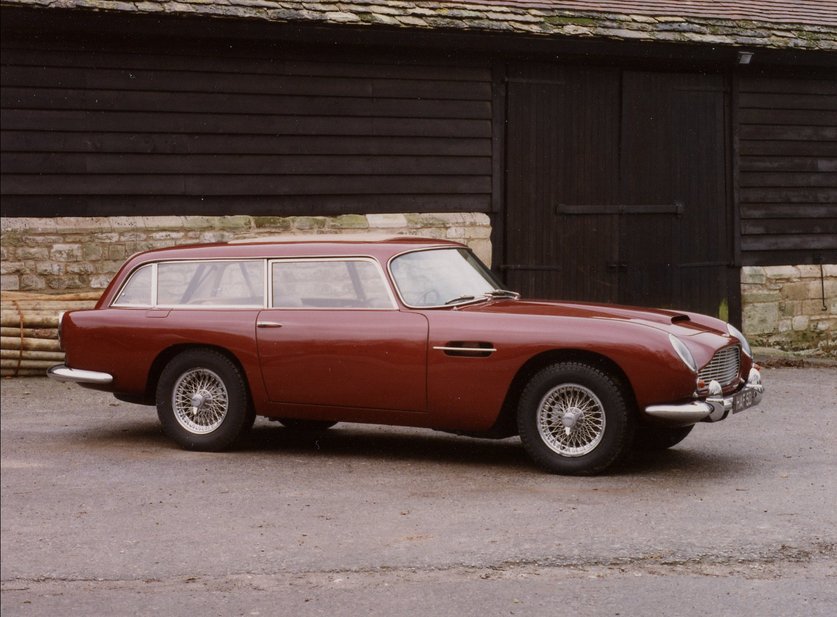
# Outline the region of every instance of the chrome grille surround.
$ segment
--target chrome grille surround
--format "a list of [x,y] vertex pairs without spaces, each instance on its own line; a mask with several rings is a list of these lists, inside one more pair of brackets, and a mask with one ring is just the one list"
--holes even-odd
[[713,380],[717,381],[722,386],[727,386],[736,382],[740,371],[740,347],[736,345],[723,348],[716,352],[711,361],[699,371],[699,378],[708,383]]

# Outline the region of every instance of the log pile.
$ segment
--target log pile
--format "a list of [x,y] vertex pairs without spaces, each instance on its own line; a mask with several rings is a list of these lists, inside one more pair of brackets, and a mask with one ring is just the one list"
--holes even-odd
[[58,295],[8,291],[3,293],[0,302],[0,377],[17,376],[44,375],[49,367],[64,361],[64,355],[60,348],[58,340],[58,317],[60,312],[93,307],[100,296],[100,292],[90,292]]

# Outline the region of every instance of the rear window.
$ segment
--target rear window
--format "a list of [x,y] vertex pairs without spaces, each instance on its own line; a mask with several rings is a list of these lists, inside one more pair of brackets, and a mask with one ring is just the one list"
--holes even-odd
[[121,307],[138,306],[147,307],[152,305],[152,297],[153,265],[147,265],[140,268],[133,273],[112,305]]

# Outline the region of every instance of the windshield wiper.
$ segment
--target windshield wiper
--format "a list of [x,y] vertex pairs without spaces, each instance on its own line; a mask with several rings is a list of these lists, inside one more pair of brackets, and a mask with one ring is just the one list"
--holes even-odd
[[501,289],[495,289],[484,294],[485,295],[494,298],[507,298],[518,299],[521,295],[518,293],[513,291]]
[[457,303],[471,301],[477,299],[472,295],[463,295],[451,299],[445,302],[445,305],[455,304]]

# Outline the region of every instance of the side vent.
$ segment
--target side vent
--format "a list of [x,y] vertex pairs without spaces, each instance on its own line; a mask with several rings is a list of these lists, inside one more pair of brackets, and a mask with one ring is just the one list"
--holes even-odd
[[442,346],[434,346],[433,350],[441,351],[446,355],[451,356],[477,358],[487,357],[497,351],[491,342],[467,341],[451,341]]

